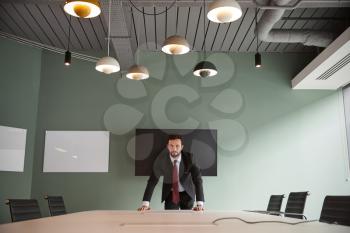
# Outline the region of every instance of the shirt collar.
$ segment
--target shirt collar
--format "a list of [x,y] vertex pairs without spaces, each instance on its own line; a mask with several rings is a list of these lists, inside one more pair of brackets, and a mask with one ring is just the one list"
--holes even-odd
[[180,152],[179,156],[178,156],[174,158],[169,154],[169,156],[171,160],[171,161],[173,164],[176,159],[178,163],[178,165],[181,161],[181,157],[182,157]]

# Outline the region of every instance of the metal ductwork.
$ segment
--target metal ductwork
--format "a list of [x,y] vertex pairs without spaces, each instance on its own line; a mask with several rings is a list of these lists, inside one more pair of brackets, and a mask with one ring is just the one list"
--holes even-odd
[[[311,46],[326,47],[333,41],[334,37],[332,33],[328,32],[312,30],[302,30],[294,29],[296,30],[277,29],[273,29],[273,27],[282,17],[286,9],[280,8],[275,9],[266,9],[260,19],[257,25],[255,33],[258,34],[259,39],[265,42],[286,43],[301,43],[307,46]],[[293,1],[289,0],[272,0],[269,5],[282,6],[286,6]]]

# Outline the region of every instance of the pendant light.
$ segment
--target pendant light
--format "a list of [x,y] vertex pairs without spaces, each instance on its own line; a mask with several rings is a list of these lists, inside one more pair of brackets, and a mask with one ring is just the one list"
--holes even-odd
[[193,73],[196,76],[204,78],[207,77],[215,76],[217,73],[217,72],[216,68],[214,64],[208,61],[200,61],[195,67]]
[[242,14],[242,11],[240,5],[234,0],[214,0],[213,2],[209,3],[207,16],[210,21],[217,23],[227,23],[232,22],[240,18]]
[[162,51],[165,53],[172,55],[179,55],[188,53],[190,50],[190,46],[189,44],[184,37],[178,35],[174,35],[169,37],[164,41],[162,48]]
[[255,28],[257,40],[256,48],[255,61],[255,67],[258,68],[262,67],[261,56],[261,55],[258,50],[259,46],[258,32],[257,23],[257,9],[256,7],[255,16]]
[[[149,72],[147,68],[145,66],[136,64],[134,65],[132,65],[128,70],[126,76],[128,79],[135,80],[141,80],[148,79],[149,77]],[[136,36],[136,27],[132,15],[130,15],[130,22],[132,21],[134,26],[135,34]],[[130,33],[132,29],[131,23],[130,25],[130,31],[129,29]],[[121,3],[121,7],[123,10],[122,1]]]
[[149,74],[148,70],[145,66],[139,65],[133,65],[128,69],[128,73],[126,75],[127,78],[134,80],[142,80],[147,79],[149,78]]
[[[213,63],[204,60],[204,61],[199,62],[195,67],[193,73],[196,76],[204,78],[209,77],[215,76],[217,73],[217,71],[215,66]],[[205,35],[205,0],[203,0],[203,6],[204,10],[203,15],[203,30],[204,36],[203,34],[204,54],[204,59],[206,56]]]
[[[172,55],[179,55],[188,53],[190,50],[190,46],[186,39],[184,37],[177,35],[177,26],[176,29],[176,34],[166,38],[166,39],[163,43],[162,50],[164,53]],[[177,4],[176,5],[176,7],[178,11]],[[175,3],[177,3],[177,1],[175,0]]]
[[64,65],[69,66],[71,65],[71,52],[69,51],[70,45],[70,40],[71,24],[71,15],[69,18],[69,27],[68,40],[67,51],[65,53]]
[[69,66],[71,65],[71,53],[68,49],[65,53],[65,56],[64,65]]
[[255,56],[255,67],[258,68],[262,67],[261,58],[261,54],[260,53],[256,53]]
[[92,18],[97,16],[101,14],[101,9],[100,4],[98,0],[67,0],[64,6],[64,10],[66,13],[75,17],[84,18]]
[[111,6],[112,2],[113,1],[109,0],[109,9],[108,28],[108,34],[107,41],[108,39],[108,44],[107,48],[108,52],[107,56],[100,59],[96,64],[96,65],[95,69],[100,72],[102,72],[106,74],[110,74],[116,72],[117,72],[120,70],[120,66],[118,62],[115,58],[109,56],[110,50],[110,24],[111,10]]

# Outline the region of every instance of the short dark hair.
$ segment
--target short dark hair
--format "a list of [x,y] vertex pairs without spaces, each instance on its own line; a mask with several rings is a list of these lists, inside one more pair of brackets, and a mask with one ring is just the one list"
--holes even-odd
[[183,137],[180,135],[172,134],[174,135],[168,135],[168,141],[172,140],[176,140],[177,139],[181,140],[181,144],[183,144]]

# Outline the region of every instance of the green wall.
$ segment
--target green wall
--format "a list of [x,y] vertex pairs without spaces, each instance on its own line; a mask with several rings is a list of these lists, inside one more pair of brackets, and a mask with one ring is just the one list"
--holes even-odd
[[37,115],[40,80],[41,54],[41,50],[35,49],[9,41],[4,39],[0,39],[0,125],[27,129],[27,133],[24,172],[0,172],[0,223],[9,221],[10,217],[8,206],[4,204],[5,200],[9,198],[30,198],[31,194],[32,169],[34,154],[34,148],[36,124]]
[[[106,76],[95,71],[93,63],[75,60],[70,68],[62,65],[62,56],[43,51],[42,55],[39,103],[37,120],[31,196],[38,199],[44,216],[48,215],[47,203],[43,199],[44,194],[63,195],[68,212],[98,209],[126,209],[135,210],[140,204],[147,177],[134,177],[133,140],[135,128],[211,128],[218,129],[218,177],[204,177],[206,209],[215,210],[265,209],[270,195],[308,190],[311,194],[307,202],[305,213],[310,218],[318,218],[324,196],[328,194],[350,194],[350,185],[346,180],[349,176],[345,138],[345,130],[341,92],[322,91],[292,90],[289,81],[310,61],[311,57],[295,54],[263,54],[263,68],[258,70],[253,67],[254,54],[212,54],[207,58],[215,63],[220,73],[217,78],[201,80],[192,76],[191,70],[201,57],[195,53],[173,57],[158,53],[136,53],[138,62],[147,66],[151,74],[151,79],[140,82],[130,81],[120,78],[120,74]],[[109,173],[42,173],[45,130],[111,130]],[[160,199],[161,185],[157,185],[151,204],[153,209],[163,209]]]
[[[209,79],[202,82],[191,74],[192,68],[200,58],[197,53],[173,58],[159,53],[138,53],[138,62],[148,66],[152,75],[151,79],[140,82],[120,80],[119,74],[108,76],[95,72],[94,64],[76,61],[68,69],[62,65],[62,57],[44,52],[43,57],[40,99],[32,195],[40,199],[46,193],[63,195],[69,212],[96,209],[136,209],[140,204],[147,177],[134,177],[134,167],[132,149],[132,140],[135,128],[218,128],[218,177],[204,177],[207,210],[252,209],[265,209],[270,194],[276,194],[307,190],[311,193],[306,206],[306,214],[312,218],[318,218],[323,199],[325,194],[348,194],[350,190],[349,183],[345,180],[349,175],[346,169],[346,147],[342,143],[345,137],[344,130],[344,120],[341,116],[342,106],[338,92],[322,91],[295,91],[290,88],[290,79],[302,69],[310,58],[303,55],[295,55],[272,54],[263,56],[264,68],[260,70],[253,68],[253,54],[212,54],[208,59],[213,61],[217,66],[220,74],[217,78]],[[104,174],[90,173],[42,174],[44,134],[45,130],[102,130],[106,129],[112,132],[110,155],[110,172]],[[153,209],[162,209],[160,202],[160,186],[159,184],[151,202]],[[47,213],[46,204],[42,201],[43,212]]]

